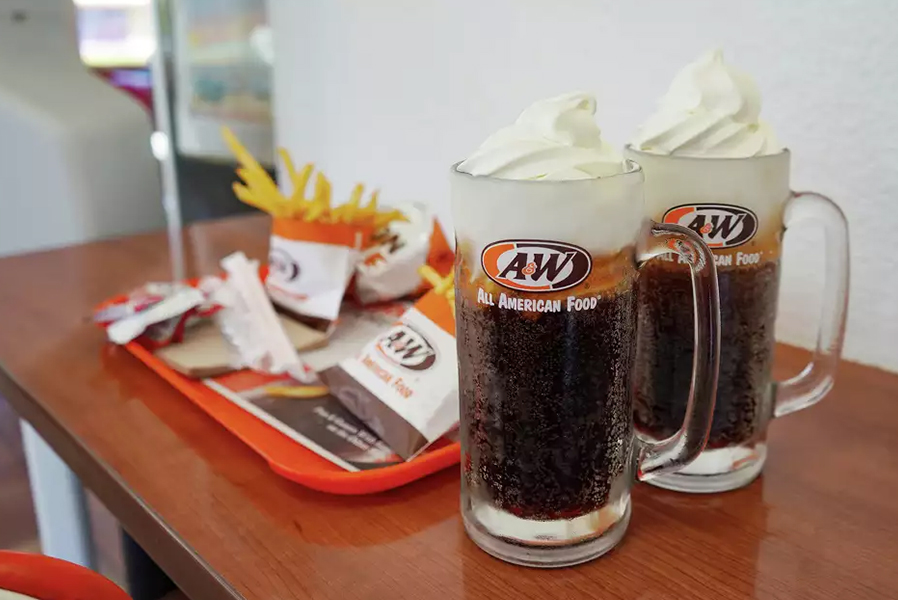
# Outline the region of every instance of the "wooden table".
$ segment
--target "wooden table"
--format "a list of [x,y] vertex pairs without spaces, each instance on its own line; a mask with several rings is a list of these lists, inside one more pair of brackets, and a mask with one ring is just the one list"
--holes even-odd
[[[258,457],[126,352],[109,346],[87,319],[94,304],[151,280],[165,280],[170,272],[166,239],[160,233],[0,260],[0,391],[111,510],[127,530],[190,597],[207,600],[244,597],[249,599],[460,598],[617,598],[653,600],[695,598],[872,599],[898,596],[898,376],[852,364],[842,364],[834,392],[820,406],[772,424],[769,464],[764,476],[746,489],[721,495],[688,496],[640,485],[635,489],[633,519],[625,542],[608,556],[580,567],[551,571],[518,568],[488,557],[467,539],[458,516],[458,471],[451,469],[398,490],[369,497],[336,497],[308,490],[275,476]],[[189,229],[184,234],[188,274],[215,273],[219,258],[236,249],[262,257],[268,223],[263,217],[230,219]],[[781,376],[797,371],[807,358],[803,352],[783,347],[778,358]]]

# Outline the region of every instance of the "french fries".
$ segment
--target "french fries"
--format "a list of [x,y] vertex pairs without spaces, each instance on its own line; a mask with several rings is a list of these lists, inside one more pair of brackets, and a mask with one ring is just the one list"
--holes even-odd
[[311,399],[326,396],[329,392],[329,387],[318,385],[298,386],[274,385],[263,388],[265,392],[268,396],[298,399]]
[[429,265],[424,265],[418,268],[418,272],[432,287],[434,292],[445,297],[449,303],[454,317],[455,315],[455,300],[454,271],[445,277],[442,277],[434,268]]
[[241,166],[235,171],[243,183],[235,182],[232,187],[237,199],[279,218],[289,218],[328,224],[345,224],[379,229],[394,221],[406,218],[397,210],[381,210],[378,206],[378,190],[373,191],[367,204],[363,207],[364,186],[357,183],[346,203],[332,207],[332,191],[330,181],[320,172],[316,173],[314,186],[311,199],[306,197],[306,191],[314,170],[314,164],[308,163],[298,172],[289,154],[284,148],[279,148],[278,153],[292,185],[292,192],[288,198],[282,193],[267,172],[239,141],[230,129],[223,127],[221,135]]

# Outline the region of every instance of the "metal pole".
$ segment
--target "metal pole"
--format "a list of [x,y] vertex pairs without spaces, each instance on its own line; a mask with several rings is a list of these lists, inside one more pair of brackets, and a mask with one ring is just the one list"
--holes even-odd
[[186,278],[182,230],[181,204],[178,187],[176,160],[173,141],[174,137],[170,106],[168,75],[160,21],[159,0],[152,0],[152,27],[157,46],[150,62],[156,131],[153,135],[153,149],[161,167],[164,211],[166,215],[173,281],[181,281]]

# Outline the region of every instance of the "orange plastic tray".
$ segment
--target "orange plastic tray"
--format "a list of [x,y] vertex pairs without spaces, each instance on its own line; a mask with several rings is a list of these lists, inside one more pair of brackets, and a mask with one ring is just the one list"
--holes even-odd
[[173,370],[136,341],[125,345],[127,350],[157,373],[267,461],[271,469],[278,475],[316,490],[330,493],[348,495],[370,494],[401,486],[458,463],[460,459],[460,444],[441,442],[413,460],[397,465],[357,472],[347,471],[312,452],[209,388],[199,381],[190,379]]
[[[401,464],[358,472],[347,471],[309,450],[198,381],[188,378],[172,369],[136,341],[124,346],[128,351],[167,381],[244,443],[266,460],[273,471],[282,477],[319,491],[344,495],[356,495],[369,494],[399,487],[456,464],[460,461],[460,444],[439,441],[427,451],[414,459]],[[101,304],[98,309],[124,299],[122,295]],[[260,274],[264,278],[264,267]]]

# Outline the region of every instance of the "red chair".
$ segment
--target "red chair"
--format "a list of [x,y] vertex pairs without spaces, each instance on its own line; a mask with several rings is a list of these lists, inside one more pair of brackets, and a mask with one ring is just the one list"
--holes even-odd
[[106,578],[86,568],[64,561],[40,555],[4,551],[0,551],[0,591],[14,592],[38,600],[132,600],[123,590]]

